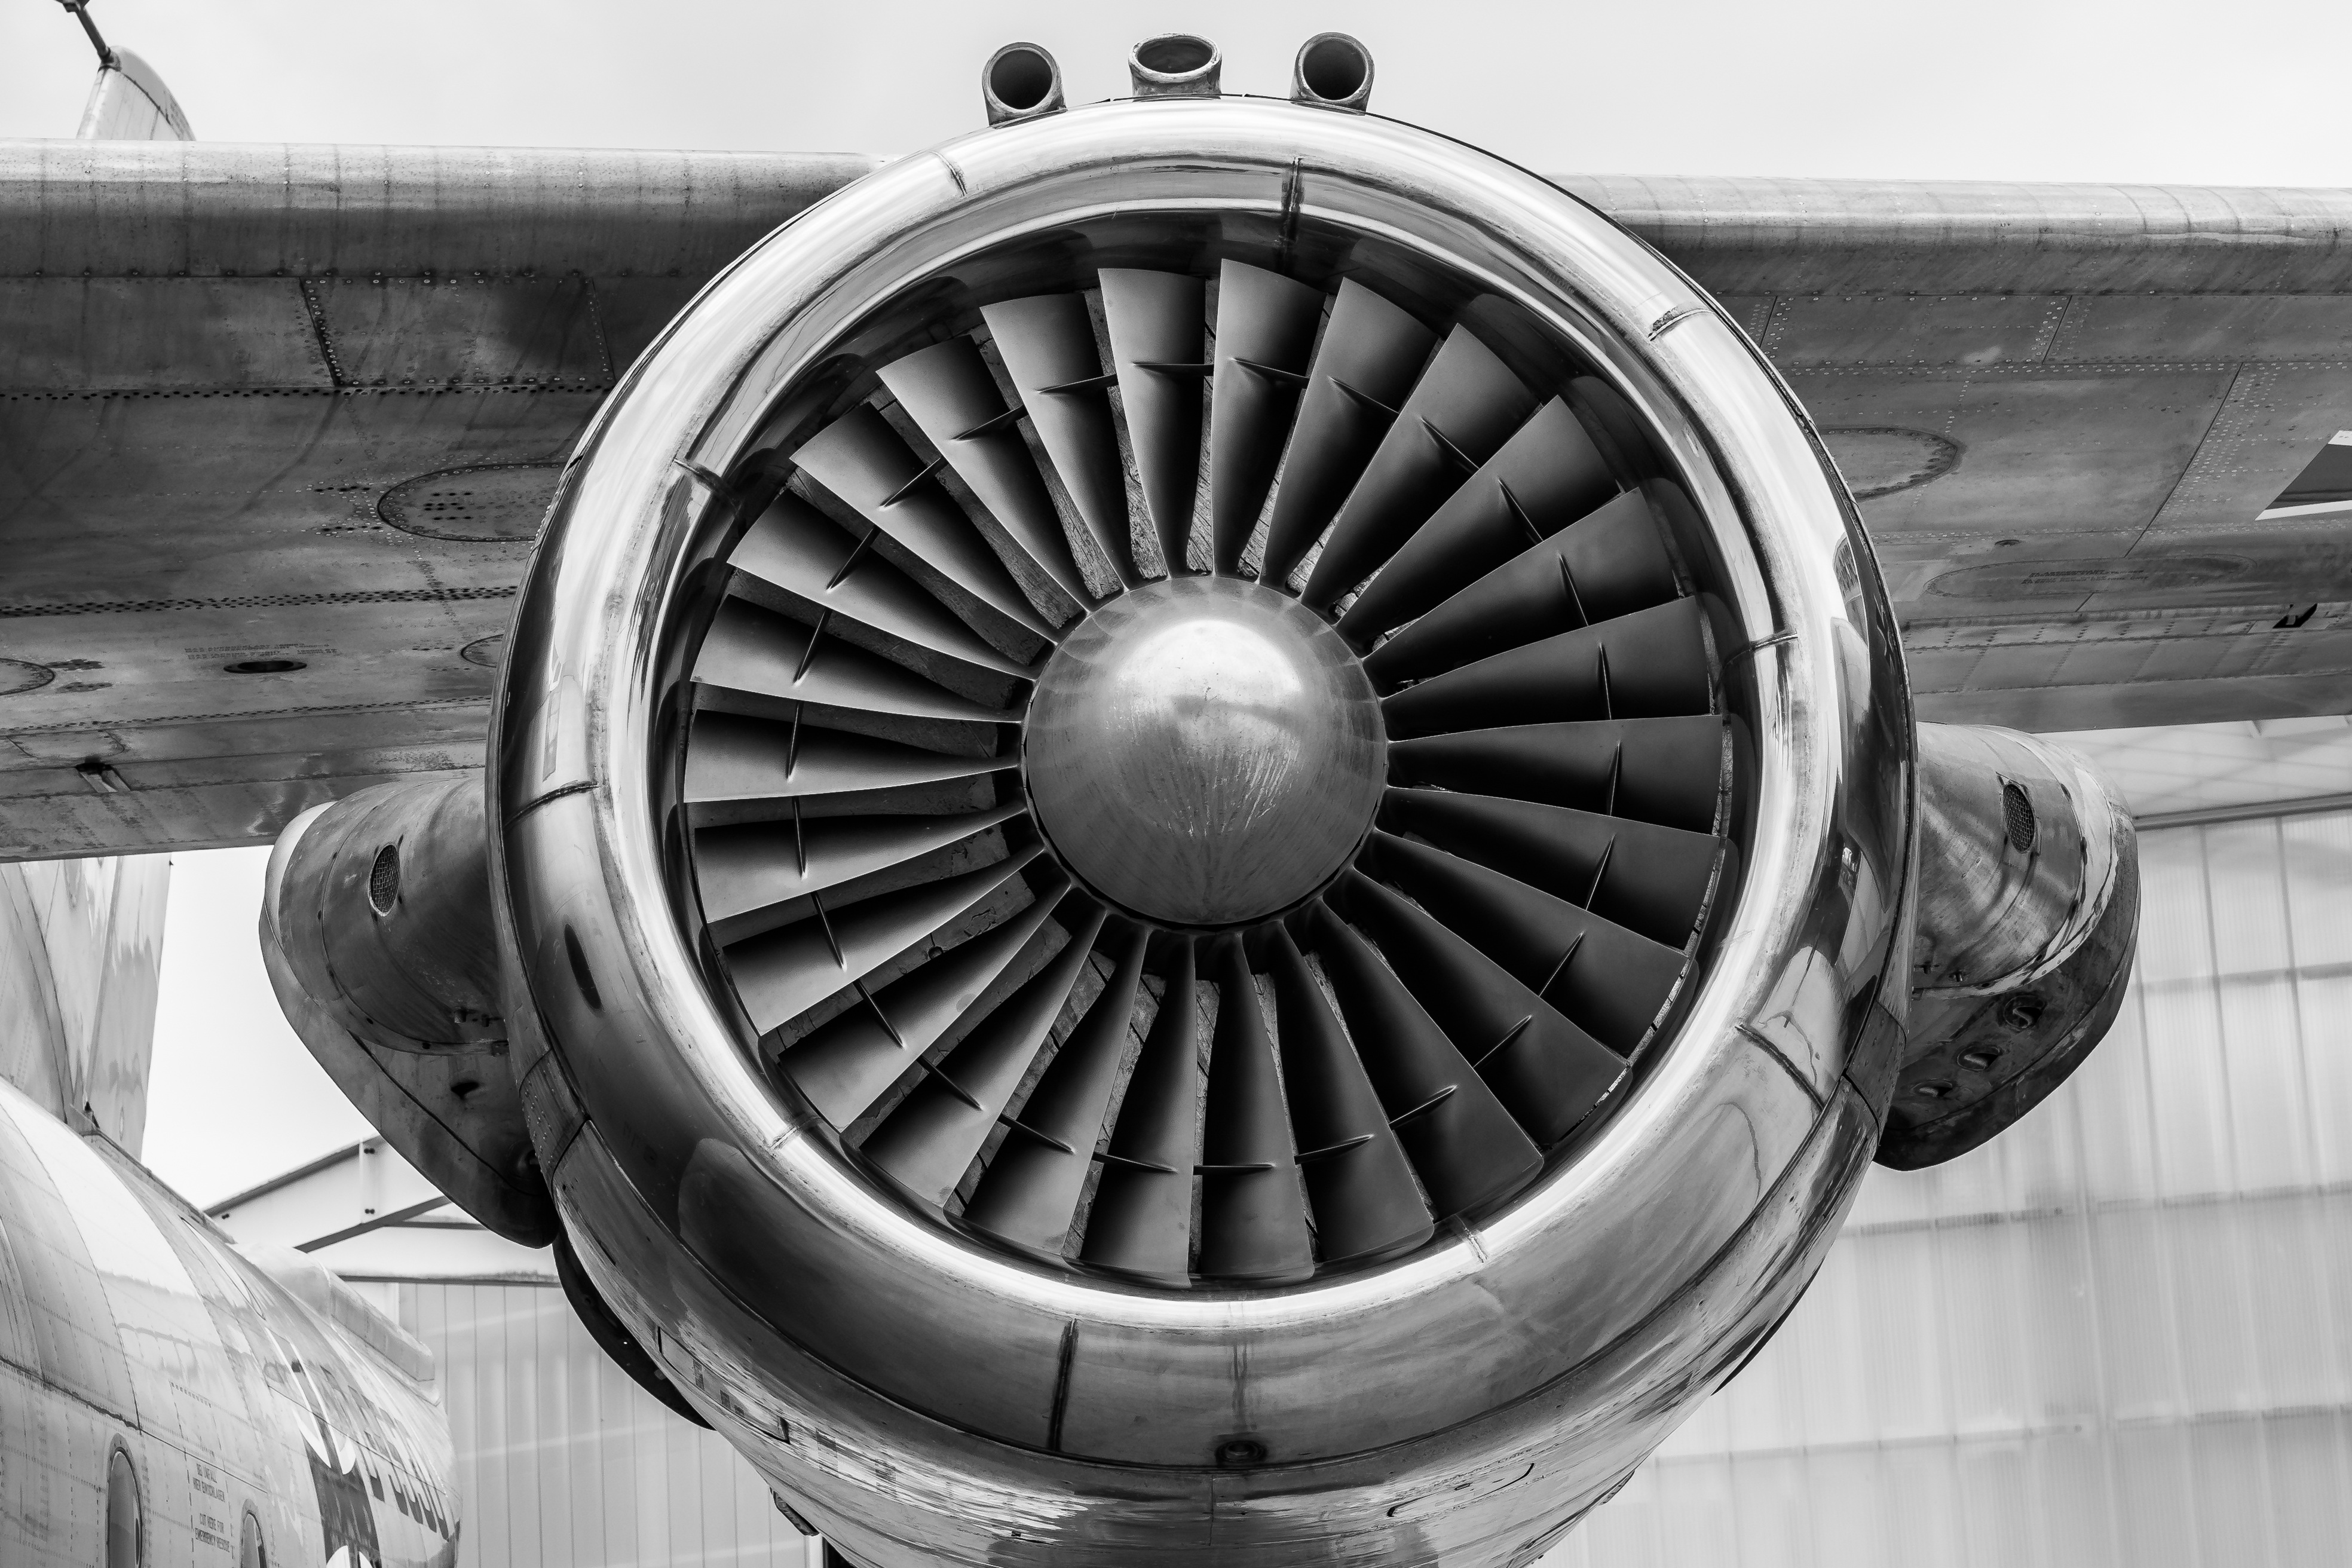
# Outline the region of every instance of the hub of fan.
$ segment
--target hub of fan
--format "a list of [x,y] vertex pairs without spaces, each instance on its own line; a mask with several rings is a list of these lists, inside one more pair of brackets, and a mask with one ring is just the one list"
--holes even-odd
[[1042,672],[1024,727],[1024,771],[1040,828],[1070,868],[1103,898],[1151,921],[1192,928],[1230,927],[1278,913],[1317,892],[1345,865],[1367,832],[1384,782],[1386,742],[1375,692],[1354,652],[1322,619],[1286,595],[1238,577],[1181,577],[1148,584],[1101,607],[1061,644]]

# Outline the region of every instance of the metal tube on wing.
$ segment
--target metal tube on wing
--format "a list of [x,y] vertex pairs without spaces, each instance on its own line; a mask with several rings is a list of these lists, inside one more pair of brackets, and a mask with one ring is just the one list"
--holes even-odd
[[1066,108],[1062,77],[1054,56],[1039,45],[1017,41],[1000,47],[985,64],[982,76],[982,99],[989,124],[993,126],[1027,120],[1059,111]]
[[1174,33],[1152,37],[1138,44],[1131,49],[1129,63],[1135,97],[1220,97],[1221,51],[1211,42],[1196,36]]
[[1327,32],[1313,36],[1301,47],[1294,64],[1291,100],[1307,106],[1361,112],[1367,109],[1375,73],[1370,53],[1360,41],[1345,33]]

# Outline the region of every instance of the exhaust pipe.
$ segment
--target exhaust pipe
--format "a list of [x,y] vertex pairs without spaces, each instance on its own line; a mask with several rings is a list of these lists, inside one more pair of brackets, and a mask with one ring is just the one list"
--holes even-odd
[[1295,61],[1291,100],[1302,105],[1360,113],[1367,110],[1375,70],[1369,50],[1355,37],[1342,33],[1326,32],[1309,38],[1299,50]]
[[1154,37],[1134,46],[1129,61],[1135,98],[1220,97],[1222,55],[1214,44],[1193,35],[1171,34]]
[[1066,106],[1062,77],[1054,56],[1039,45],[1017,41],[999,48],[984,65],[982,80],[983,102],[990,126],[1027,121],[1061,111]]

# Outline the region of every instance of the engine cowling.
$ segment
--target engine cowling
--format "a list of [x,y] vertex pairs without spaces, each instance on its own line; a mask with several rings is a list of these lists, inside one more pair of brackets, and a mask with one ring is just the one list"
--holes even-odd
[[1906,979],[1894,952],[1910,850],[1910,728],[1894,627],[1850,503],[1784,390],[1715,305],[1642,245],[1537,177],[1404,126],[1280,103],[1171,96],[1017,121],[887,167],[774,235],[716,282],[629,376],[567,470],[509,647],[497,749],[498,883],[541,1039],[512,1025],[543,1163],[590,1275],[802,1512],[863,1561],[1523,1561],[1628,1472],[1794,1299],[1877,1142]]
[[1215,51],[1162,39],[1139,51],[1139,100],[1061,112],[1058,72],[1005,50],[989,67],[991,131],[888,165],[775,233],[715,281],[623,382],[565,471],[508,643],[487,814],[504,1021],[529,1140],[573,1246],[583,1293],[827,1536],[865,1563],[1525,1563],[1615,1486],[1771,1331],[1809,1280],[1884,1132],[1908,1040],[1917,766],[1895,626],[1854,509],[1801,409],[1726,314],[1648,247],[1548,183],[1458,143],[1358,113],[1368,78],[1328,36],[1293,104],[1213,97]]

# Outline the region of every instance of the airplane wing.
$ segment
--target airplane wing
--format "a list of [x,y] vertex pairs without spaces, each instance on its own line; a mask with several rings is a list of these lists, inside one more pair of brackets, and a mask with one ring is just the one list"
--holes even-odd
[[613,383],[703,282],[764,233],[873,165],[873,159],[45,142],[0,146],[0,858],[266,842],[299,810],[385,778],[479,767],[501,633],[559,466]]
[[2049,731],[2336,714],[2352,706],[2352,193],[2340,191],[1803,181],[1609,179],[1565,182],[1668,254],[1737,316],[1809,409],[1855,492],[1896,603],[1921,718]]
[[[300,809],[379,781],[479,767],[502,630],[558,469],[602,397],[695,289],[760,237],[877,163],[868,157],[48,142],[0,143],[0,859],[268,842]],[[1719,298],[1787,376],[1855,487],[1902,614],[1921,717],[2047,730],[2340,712],[2352,708],[2352,443],[2351,192],[1575,178],[1562,183],[1643,236]]]

